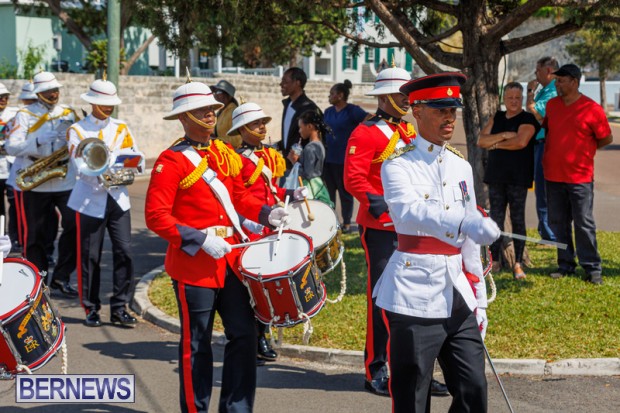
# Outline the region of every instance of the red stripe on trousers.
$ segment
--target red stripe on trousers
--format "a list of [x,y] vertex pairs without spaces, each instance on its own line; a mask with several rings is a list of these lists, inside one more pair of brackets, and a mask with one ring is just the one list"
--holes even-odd
[[195,398],[193,388],[191,357],[191,334],[189,314],[185,293],[185,284],[181,282],[178,282],[178,287],[182,321],[182,361],[181,359],[182,366],[184,389],[183,389],[189,413],[196,413]]
[[25,258],[27,253],[28,231],[28,225],[25,212],[24,192],[19,190],[20,198],[20,208],[22,227],[22,235],[23,239],[22,248],[23,252],[22,254]]
[[83,303],[83,288],[82,290],[83,283],[82,279],[81,250],[81,235],[80,214],[76,210],[76,239],[77,237],[76,244],[77,250],[76,259],[77,263],[76,268],[77,279],[78,285],[78,289],[80,305],[85,309],[88,314],[88,310],[86,310]]
[[367,245],[365,239],[367,228],[363,226],[363,230],[360,238],[365,254],[368,272],[367,273],[367,315],[366,338],[365,348],[367,357],[364,362],[366,379],[370,381],[373,379],[369,369],[369,365],[372,360],[374,360],[375,355],[374,350],[373,305],[372,300],[371,281],[370,266],[370,259]]
[[[382,310],[382,315],[387,331],[388,335],[388,339],[386,348],[387,356],[387,362],[390,367],[390,371],[392,370],[391,365],[390,342],[391,337],[390,336],[390,328],[389,324],[385,310]],[[389,379],[388,384],[388,388],[390,395],[390,396],[392,403],[392,413],[394,413],[394,400],[392,396],[391,379]]]
[[16,223],[18,235],[18,242],[22,247],[23,249],[23,241],[21,224],[20,209],[21,203],[19,199],[19,193],[17,190],[13,189],[15,207],[16,215]]

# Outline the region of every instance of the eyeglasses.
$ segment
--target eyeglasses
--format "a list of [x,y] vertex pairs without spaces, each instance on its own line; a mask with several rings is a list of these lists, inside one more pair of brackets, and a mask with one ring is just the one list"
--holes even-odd
[[0,95],[0,100],[8,100],[9,98],[9,94],[4,94],[6,95]]

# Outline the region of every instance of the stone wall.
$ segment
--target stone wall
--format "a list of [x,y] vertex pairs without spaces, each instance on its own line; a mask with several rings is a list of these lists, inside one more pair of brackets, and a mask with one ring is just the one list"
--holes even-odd
[[[161,118],[171,110],[173,91],[185,81],[171,77],[137,76],[121,76],[119,94],[124,103],[119,106],[118,117],[128,123],[141,149],[149,159],[157,158],[158,154],[183,134],[182,127],[178,121],[166,121]],[[236,97],[259,104],[274,119],[268,126],[268,133],[273,143],[281,139],[282,99],[279,86],[280,78],[269,76],[261,76],[226,74],[223,78],[234,84],[237,90]],[[83,110],[90,112],[90,105],[80,99],[80,94],[85,93],[93,79],[92,75],[82,74],[58,73],[57,78],[65,86],[61,90],[61,103],[71,105],[79,112]],[[308,81],[305,89],[307,94],[323,110],[329,106],[328,96],[332,83],[317,81]],[[374,98],[364,97],[364,93],[372,88],[372,84],[354,85],[349,102],[371,107],[376,103]],[[12,93],[9,105],[16,105],[18,96],[23,80],[1,80]],[[194,78],[193,81],[201,81],[209,85],[215,84],[219,78]]]

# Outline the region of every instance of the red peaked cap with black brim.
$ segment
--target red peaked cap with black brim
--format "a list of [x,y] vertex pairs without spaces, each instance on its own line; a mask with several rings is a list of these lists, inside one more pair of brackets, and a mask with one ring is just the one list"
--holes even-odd
[[460,98],[460,89],[464,84],[467,78],[465,75],[459,72],[444,72],[423,77],[411,80],[399,88],[400,92],[408,97],[411,105],[421,104],[425,104],[430,107],[439,109],[443,108],[464,107]]

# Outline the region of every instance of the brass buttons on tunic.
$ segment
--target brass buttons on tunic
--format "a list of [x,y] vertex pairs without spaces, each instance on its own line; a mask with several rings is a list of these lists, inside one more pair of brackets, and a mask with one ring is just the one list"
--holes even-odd
[[424,199],[429,199],[430,195],[428,194],[424,194]]

